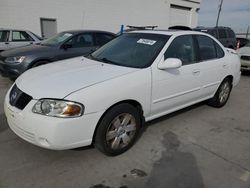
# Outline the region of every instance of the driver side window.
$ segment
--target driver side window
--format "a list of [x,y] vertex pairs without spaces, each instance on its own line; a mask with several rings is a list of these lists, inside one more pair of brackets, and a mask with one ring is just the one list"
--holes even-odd
[[70,45],[73,47],[71,48],[76,48],[91,47],[94,45],[93,38],[92,34],[82,34],[78,35],[69,40],[66,44]]
[[165,53],[164,56],[165,59],[170,58],[177,58],[181,60],[183,66],[186,65],[192,64],[196,62],[197,62],[196,57],[195,51],[193,38],[192,35],[185,35],[177,37],[172,41],[172,42]]

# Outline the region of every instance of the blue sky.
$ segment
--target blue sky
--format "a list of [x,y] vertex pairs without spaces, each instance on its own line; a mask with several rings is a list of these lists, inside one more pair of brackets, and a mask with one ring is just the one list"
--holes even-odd
[[[220,17],[219,24],[221,26],[228,26],[232,28],[235,32],[246,32],[248,26],[250,26],[250,0],[224,0]],[[199,18],[198,25],[201,26],[215,26],[220,0],[202,0],[200,9],[199,14]]]

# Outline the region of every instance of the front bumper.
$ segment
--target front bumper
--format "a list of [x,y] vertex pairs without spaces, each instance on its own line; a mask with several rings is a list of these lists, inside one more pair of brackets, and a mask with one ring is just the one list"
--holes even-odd
[[0,74],[4,77],[16,78],[24,72],[24,68],[23,63],[11,64],[7,64],[1,60],[0,61]]
[[9,92],[8,92],[5,99],[4,108],[8,123],[13,132],[26,141],[41,147],[49,149],[57,150],[61,150],[75,148],[90,145],[92,142],[92,140],[96,126],[102,114],[101,112],[97,113],[90,114],[84,115],[78,118],[61,118],[49,117],[33,113],[31,110],[34,105],[37,101],[32,99],[23,111],[13,107],[9,103]]
[[250,61],[246,60],[242,60],[241,58],[241,70],[249,70],[250,72]]

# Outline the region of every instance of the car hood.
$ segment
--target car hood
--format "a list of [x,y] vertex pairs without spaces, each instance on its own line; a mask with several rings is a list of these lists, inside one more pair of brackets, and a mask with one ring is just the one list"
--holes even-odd
[[1,55],[1,56],[5,57],[9,57],[22,56],[31,55],[37,53],[45,52],[48,51],[52,51],[50,50],[54,47],[46,46],[39,45],[33,44],[35,45],[30,45],[16,48],[10,49],[2,52]]
[[16,81],[16,85],[24,92],[31,96],[35,99],[48,98],[56,98],[61,99],[76,91],[80,90],[111,79],[137,71],[140,69],[131,68],[108,64],[103,63],[85,58],[81,57],[76,57],[78,58],[74,58],[45,65],[29,70],[22,74]]
[[241,55],[250,55],[250,47],[243,47],[239,49],[236,51]]

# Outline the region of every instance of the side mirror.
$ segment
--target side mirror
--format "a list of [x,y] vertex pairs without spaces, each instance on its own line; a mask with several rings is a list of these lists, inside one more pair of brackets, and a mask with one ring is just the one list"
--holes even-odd
[[72,44],[63,44],[61,48],[64,48],[62,49],[67,50],[68,48],[72,48]]
[[162,70],[171,69],[176,69],[181,67],[182,65],[182,63],[180,59],[174,58],[169,58],[165,60],[162,60],[158,65],[158,69]]

